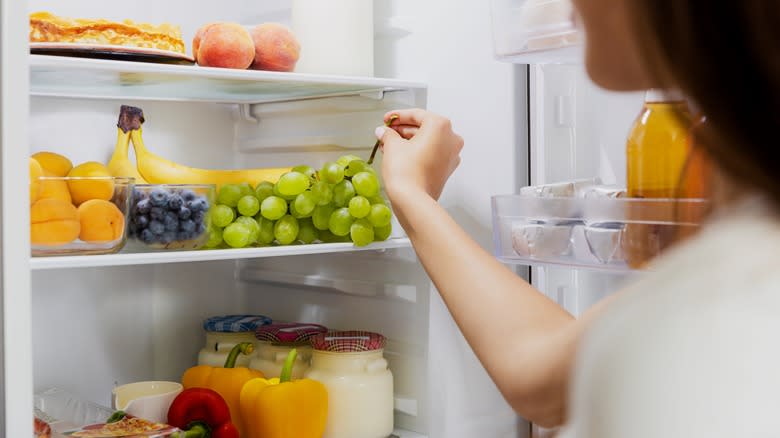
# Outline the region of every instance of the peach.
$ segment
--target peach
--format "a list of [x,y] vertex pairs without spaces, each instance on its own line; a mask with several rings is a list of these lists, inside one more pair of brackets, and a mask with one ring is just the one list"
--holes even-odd
[[29,178],[30,204],[34,203],[40,196],[41,188],[41,184],[39,179],[43,174],[43,170],[41,166],[36,159],[30,158],[29,161]]
[[205,27],[200,36],[196,58],[200,66],[240,69],[246,69],[253,63],[255,52],[252,37],[246,29],[236,23],[214,23]]
[[202,26],[197,30],[192,43],[192,53],[196,63],[198,59],[198,52],[202,38],[206,31],[212,26],[219,24],[226,24],[223,22],[212,22]]
[[56,153],[50,152],[40,152],[33,155],[32,158],[36,159],[44,170],[52,176],[61,177],[66,177],[73,167],[72,162],[66,157]]
[[31,223],[31,243],[41,245],[61,245],[69,243],[77,239],[80,232],[80,226],[77,209],[69,202],[59,199],[40,199],[33,204],[30,211]]
[[69,177],[85,177],[89,178],[102,177],[105,178],[87,179],[78,179],[68,180],[68,187],[74,204],[79,205],[89,200],[94,199],[111,200],[114,193],[114,184],[111,178],[111,174],[107,167],[100,163],[96,162],[87,162],[74,167],[68,174]]
[[280,24],[274,23],[266,23],[257,26],[251,30],[251,34],[255,48],[255,58],[252,68],[258,70],[263,70],[285,72],[292,72],[299,59],[301,47],[294,34],[286,27]]
[[81,229],[79,236],[81,240],[89,243],[108,242],[115,241],[123,236],[125,225],[124,215],[114,203],[105,200],[97,199],[92,199],[81,204],[78,208],[78,215]]
[[[40,180],[41,190],[40,188],[39,199],[59,199],[71,203],[72,201],[69,188],[66,180],[54,178],[44,178]],[[53,175],[45,171],[44,172],[44,177],[52,177]]]

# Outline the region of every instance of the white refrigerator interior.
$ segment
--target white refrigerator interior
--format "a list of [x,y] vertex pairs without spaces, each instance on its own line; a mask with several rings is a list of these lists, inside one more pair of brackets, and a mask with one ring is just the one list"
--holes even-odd
[[[201,323],[207,316],[256,312],[280,320],[313,322],[333,328],[374,330],[389,337],[385,353],[395,377],[395,435],[406,438],[527,437],[530,429],[508,406],[466,343],[398,227],[392,241],[383,250],[311,254],[296,249],[286,256],[271,257],[261,250],[242,253],[241,259],[169,254],[144,260],[122,254],[81,262],[73,259],[28,261],[28,217],[20,196],[10,196],[9,184],[26,185],[26,154],[46,150],[63,153],[76,163],[90,160],[107,161],[114,145],[119,105],[126,104],[142,107],[146,116],[144,134],[147,145],[162,156],[191,166],[214,168],[277,166],[302,163],[317,166],[346,152],[367,155],[384,112],[401,107],[421,106],[449,116],[467,144],[461,167],[450,181],[441,202],[484,247],[491,250],[490,195],[515,192],[528,183],[527,68],[493,60],[490,11],[485,3],[466,1],[375,1],[375,76],[396,78],[384,92],[342,92],[338,97],[237,104],[212,90],[176,88],[176,83],[140,88],[139,95],[106,90],[101,83],[79,84],[79,60],[30,58],[18,47],[26,35],[26,13],[43,10],[66,16],[181,24],[188,47],[197,27],[210,21],[236,21],[247,26],[272,20],[290,24],[290,1],[231,0],[207,2],[137,0],[130,9],[117,3],[92,0],[29,0],[23,7],[9,0],[2,0],[4,15],[2,32],[3,90],[10,89],[6,78],[25,75],[24,87],[9,96],[30,100],[29,111],[3,96],[3,269],[5,380],[4,436],[29,436],[32,422],[30,411],[32,392],[55,386],[107,406],[114,386],[140,380],[178,380],[185,369],[193,364],[205,341]],[[28,62],[33,68],[31,91],[25,86]],[[178,99],[164,99],[168,85],[177,93]],[[25,212],[11,219],[11,210]],[[5,28],[12,17],[17,26]]]

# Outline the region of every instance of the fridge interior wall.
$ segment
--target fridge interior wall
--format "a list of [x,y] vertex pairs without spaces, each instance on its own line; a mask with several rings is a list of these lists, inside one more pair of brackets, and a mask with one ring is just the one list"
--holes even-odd
[[[200,323],[207,315],[260,312],[282,320],[306,320],[340,328],[358,327],[382,332],[390,337],[387,354],[396,378],[397,426],[436,437],[526,436],[528,427],[509,408],[466,343],[431,284],[408,249],[376,253],[291,257],[258,260],[33,271],[32,276],[34,389],[57,386],[107,405],[113,385],[140,380],[178,378],[205,342]],[[175,161],[202,167],[263,166],[296,163],[318,164],[343,154],[333,144],[363,148],[352,152],[364,155],[373,142],[369,120],[378,121],[384,111],[401,106],[423,106],[448,116],[467,143],[461,167],[452,178],[441,202],[487,250],[491,244],[490,195],[513,192],[527,181],[526,144],[525,69],[493,61],[489,8],[478,1],[375,1],[376,75],[428,83],[427,99],[388,94],[382,102],[368,96],[254,106],[251,112],[262,124],[242,120],[235,106],[176,102],[103,101],[32,97],[29,125],[31,152],[50,150],[66,153],[74,162],[108,159],[113,145],[119,104],[140,105],[147,115],[144,137],[151,150]],[[202,2],[138,0],[131,9],[118,8],[114,2],[45,0],[28,0],[28,11],[47,10],[63,15],[180,23],[188,45],[196,28],[207,21],[232,20],[247,24],[265,21],[289,22],[289,1],[259,2],[245,0]],[[466,31],[468,38],[456,37]]]

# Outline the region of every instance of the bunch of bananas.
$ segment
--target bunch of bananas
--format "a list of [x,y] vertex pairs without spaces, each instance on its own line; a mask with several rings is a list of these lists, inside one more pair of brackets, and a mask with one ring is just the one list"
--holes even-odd
[[[229,170],[211,170],[194,168],[179,164],[156,155],[149,151],[144,144],[142,136],[143,112],[140,108],[123,105],[120,110],[119,120],[117,126],[117,140],[114,152],[108,164],[108,168],[113,176],[134,177],[137,184],[215,184],[218,188],[223,185],[249,183],[254,187],[262,181],[276,182],[280,176],[292,169],[288,168],[272,168]],[[137,164],[132,163],[128,157],[129,145],[131,140],[134,148]]]

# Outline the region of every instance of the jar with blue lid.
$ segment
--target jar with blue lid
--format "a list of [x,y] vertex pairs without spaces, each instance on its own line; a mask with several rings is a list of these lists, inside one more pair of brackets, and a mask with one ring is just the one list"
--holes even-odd
[[[228,355],[233,347],[239,343],[246,342],[256,343],[255,333],[258,328],[272,323],[271,319],[262,315],[229,315],[225,316],[217,316],[206,319],[202,325],[206,333],[206,346],[198,353],[198,365],[206,365],[216,367],[223,366]],[[236,362],[236,367],[249,367],[250,356],[239,355]]]

